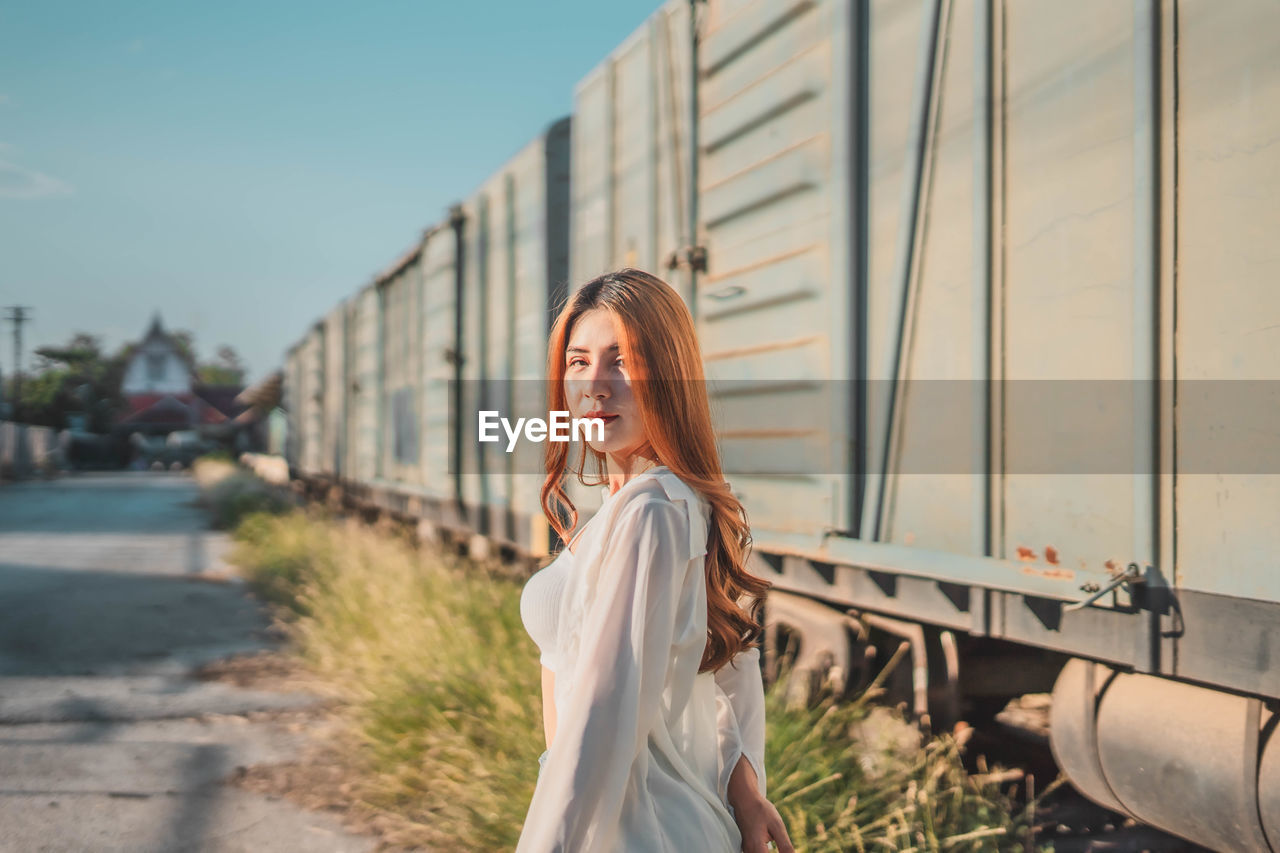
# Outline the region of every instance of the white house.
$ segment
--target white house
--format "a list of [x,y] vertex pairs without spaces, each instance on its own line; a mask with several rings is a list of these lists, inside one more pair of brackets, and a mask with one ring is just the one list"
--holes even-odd
[[145,337],[139,344],[126,367],[122,381],[122,393],[126,398],[138,395],[169,395],[190,394],[196,381],[194,366],[188,362],[174,341],[163,329],[160,317],[157,312]]
[[157,312],[148,331],[129,358],[122,376],[121,391],[127,406],[117,421],[117,428],[124,431],[163,434],[174,430],[210,427],[232,428],[232,421],[248,407],[235,401],[236,396],[244,389],[240,386],[214,386],[200,383],[195,365],[165,330]]

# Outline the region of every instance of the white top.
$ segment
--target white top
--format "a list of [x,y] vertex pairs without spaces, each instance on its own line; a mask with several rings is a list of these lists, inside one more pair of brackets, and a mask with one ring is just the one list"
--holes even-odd
[[541,651],[540,663],[552,671],[560,670],[558,638],[559,624],[562,609],[560,603],[572,563],[572,552],[566,547],[553,562],[533,574],[526,583],[522,591],[520,602],[521,617],[527,632]]
[[[556,733],[527,814],[517,853],[580,853],[686,851],[738,853],[742,841],[726,799],[728,777],[743,753],[753,765],[764,794],[764,703],[757,648],[744,652],[716,673],[698,673],[707,637],[705,563],[708,516],[706,502],[667,468],[663,465],[636,476],[604,501],[577,541],[574,553],[567,550],[533,578],[558,567],[522,595],[522,618],[547,660],[556,665]],[[541,613],[541,602],[550,602],[551,614]]]

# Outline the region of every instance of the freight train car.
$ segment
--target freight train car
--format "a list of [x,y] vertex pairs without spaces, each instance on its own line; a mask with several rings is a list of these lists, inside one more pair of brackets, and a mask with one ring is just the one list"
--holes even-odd
[[[333,488],[370,507],[422,520],[424,531],[470,532],[513,552],[546,554],[552,535],[538,504],[537,460],[505,454],[464,438],[474,434],[474,412],[479,408],[509,408],[518,389],[543,391],[546,340],[555,309],[563,301],[568,280],[569,118],[554,122],[390,266],[313,329],[286,356],[292,433],[290,459],[296,472],[318,486]],[[466,423],[450,421],[450,412],[473,411]]]
[[539,504],[539,481],[528,472],[537,471],[537,448],[527,446],[508,454],[503,444],[476,442],[474,423],[479,410],[511,412],[517,407],[517,396],[536,390],[541,395],[546,374],[546,343],[555,308],[563,301],[568,280],[568,248],[570,120],[560,119],[518,153],[463,203],[459,212],[465,223],[463,284],[460,293],[462,335],[457,347],[461,362],[458,375],[465,421],[455,424],[461,451],[454,468],[460,483],[460,504],[480,534],[503,545],[545,554],[550,534]]
[[[755,571],[771,580],[769,658],[788,632],[810,665],[820,660],[851,683],[872,637],[888,632],[911,643],[914,710],[948,718],[1010,695],[1053,688],[1053,750],[1075,785],[1099,803],[1217,849],[1280,849],[1280,631],[1280,476],[1280,290],[1271,233],[1280,217],[1280,75],[1271,55],[1280,15],[1273,3],[941,0],[671,1],[586,76],[576,89],[572,131],[558,124],[432,230],[394,277],[360,292],[347,308],[348,374],[378,405],[347,397],[348,484],[383,506],[537,555],[546,549],[534,478],[513,458],[461,438],[478,407],[504,407],[512,377],[539,378],[547,321],[564,290],[610,268],[637,264],[664,274],[687,297],[700,334],[727,475],[750,513]],[[286,375],[297,438],[290,461],[305,474],[330,457],[310,450],[318,347],[313,332],[290,352]],[[395,468],[405,447],[418,449],[420,472]],[[572,492],[589,513],[596,495]]]

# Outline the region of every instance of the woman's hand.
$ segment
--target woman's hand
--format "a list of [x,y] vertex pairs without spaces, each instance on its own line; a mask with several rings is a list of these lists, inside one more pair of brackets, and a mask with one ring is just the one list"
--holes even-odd
[[768,853],[767,842],[775,842],[778,853],[795,853],[782,819],[775,806],[759,793],[756,773],[746,757],[742,756],[731,775],[728,787],[728,802],[731,807],[742,838],[742,853]]

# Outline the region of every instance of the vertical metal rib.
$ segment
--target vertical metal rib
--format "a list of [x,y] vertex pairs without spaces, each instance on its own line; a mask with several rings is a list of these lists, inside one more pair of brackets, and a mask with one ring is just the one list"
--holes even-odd
[[[1133,560],[1143,568],[1155,565],[1158,536],[1159,438],[1156,386],[1160,363],[1158,346],[1160,273],[1161,169],[1160,100],[1161,96],[1160,7],[1158,0],[1134,0],[1133,137],[1133,362],[1133,422],[1132,429],[1135,469],[1133,481]],[[1137,638],[1135,661],[1142,670],[1151,668],[1152,657],[1158,653],[1145,624]]]
[[886,414],[883,420],[881,460],[877,469],[868,474],[868,488],[873,490],[872,512],[865,520],[862,538],[877,541],[881,536],[885,516],[888,475],[894,451],[894,439],[900,404],[899,380],[908,333],[908,321],[918,277],[913,274],[918,266],[918,248],[927,163],[938,88],[935,84],[935,73],[942,47],[942,21],[944,8],[949,8],[949,0],[925,0],[917,69],[913,93],[912,122],[908,138],[906,179],[904,184],[893,277],[900,294],[892,327],[897,330],[888,359]]
[[699,201],[699,160],[700,156],[699,105],[700,62],[698,8],[702,0],[689,0],[690,53],[689,80],[689,160],[687,257],[689,269],[689,306],[696,319],[698,272],[694,257],[695,250],[698,245]]
[[849,333],[852,363],[848,375],[854,380],[848,402],[848,421],[852,426],[849,466],[853,476],[848,479],[848,502],[847,529],[860,531],[864,522],[867,481],[869,425],[867,415],[866,391],[868,374],[867,318],[868,296],[869,169],[870,23],[868,3],[852,3],[849,15],[851,31],[848,48],[850,58],[851,94],[847,133],[851,146],[851,154],[848,208],[850,212],[848,233],[850,301]]
[[975,553],[992,557],[991,492],[991,418],[992,340],[994,289],[992,262],[993,167],[993,0],[977,0],[974,11],[973,192],[972,285],[975,294],[973,323],[975,332],[973,362],[983,373],[974,379],[983,383],[982,406],[975,407],[973,428],[974,496],[971,529],[974,537],[973,548]]

